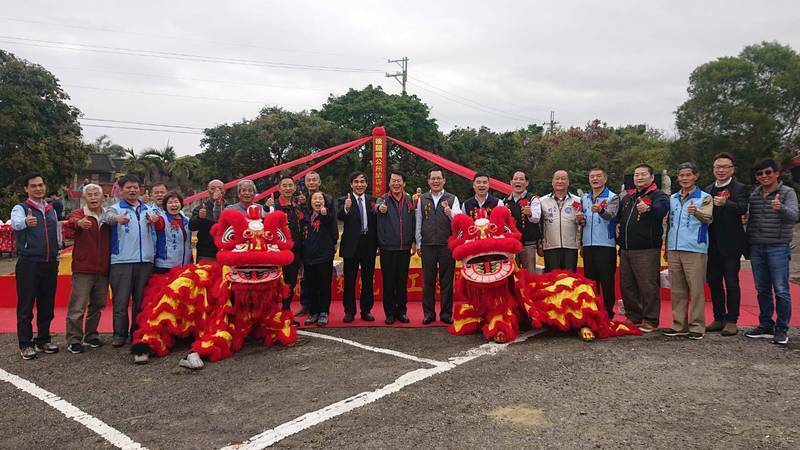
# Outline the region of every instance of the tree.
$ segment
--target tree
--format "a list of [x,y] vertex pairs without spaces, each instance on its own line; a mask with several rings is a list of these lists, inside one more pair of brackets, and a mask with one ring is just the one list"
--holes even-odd
[[[385,126],[388,135],[421,148],[438,153],[442,148],[442,137],[435,120],[430,117],[430,108],[414,95],[391,95],[384,92],[380,86],[376,87],[369,85],[361,90],[350,89],[346,94],[339,96],[331,95],[321,109],[312,113],[336,125],[352,131],[359,137],[371,135],[374,127]],[[427,169],[432,165],[415,155],[394,145],[388,145],[387,163],[407,173],[407,186],[427,186]],[[366,148],[363,152],[348,155],[331,167],[326,169],[324,176],[326,184],[335,183],[341,185],[339,179],[348,172],[357,169],[370,173],[372,169],[371,162],[372,157],[371,148]],[[328,174],[335,174],[336,178],[329,180]],[[346,180],[343,188],[347,189]]]
[[88,150],[81,140],[81,129],[77,119],[81,111],[67,103],[69,97],[61,88],[58,79],[42,67],[18,58],[10,53],[0,50],[0,216],[8,217],[12,206],[24,198],[21,182],[24,174],[33,171],[42,173],[50,190],[66,185],[86,164]]
[[112,158],[124,158],[126,154],[124,147],[118,144],[113,143],[109,136],[104,134],[95,139],[95,141],[87,145],[92,152],[106,153],[112,156]]
[[671,149],[673,165],[688,160],[694,161],[701,169],[701,177],[705,183],[711,180],[711,158],[717,152],[728,151],[735,157],[741,179],[746,182],[750,181],[749,173],[752,162],[763,157],[773,156],[785,161],[797,154],[800,140],[800,56],[789,47],[773,42],[763,42],[746,48],[736,57],[723,57],[700,66],[692,72],[688,89],[689,99],[678,108],[675,120],[680,136]]
[[[205,170],[212,176],[227,181],[270,167],[284,163],[305,155],[354,139],[356,135],[351,131],[335,125],[316,115],[305,112],[291,112],[275,107],[263,108],[255,119],[215,127],[205,131],[206,135],[201,141],[202,151],[197,156]],[[265,180],[257,180],[257,186],[261,189],[274,185],[278,179],[277,175]],[[311,164],[291,169],[290,173],[296,173]],[[326,184],[326,190],[334,187]]]
[[144,154],[144,152],[137,154],[133,148],[125,148],[125,160],[122,167],[122,171],[131,174],[137,175],[145,185],[150,185],[154,180],[154,176],[158,176],[159,173],[157,163],[155,159]]

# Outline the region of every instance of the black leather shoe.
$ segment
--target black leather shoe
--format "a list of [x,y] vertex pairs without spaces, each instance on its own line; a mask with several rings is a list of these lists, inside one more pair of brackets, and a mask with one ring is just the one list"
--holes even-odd
[[440,318],[440,320],[444,323],[448,324],[452,324],[453,322],[452,318],[448,317],[446,318]]
[[376,320],[375,319],[374,316],[370,313],[369,312],[365,313],[362,312],[361,315],[361,319],[368,322],[372,322]]
[[422,324],[425,325],[432,323],[435,319],[432,317],[427,317],[423,319]]
[[307,325],[311,325],[317,323],[318,319],[319,321],[319,314],[310,314],[308,318],[305,320],[304,324]]
[[354,319],[354,318],[353,314],[347,313],[345,313],[343,320],[343,322],[348,323],[352,323]]
[[385,320],[385,324],[390,325],[395,323],[395,318],[393,317],[387,317]]
[[410,323],[410,321],[406,314],[404,314],[397,317],[397,321],[401,322],[402,323]]

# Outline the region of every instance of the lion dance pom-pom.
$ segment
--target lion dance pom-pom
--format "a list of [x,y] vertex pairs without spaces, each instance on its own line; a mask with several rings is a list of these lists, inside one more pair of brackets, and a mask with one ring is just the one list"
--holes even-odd
[[482,331],[485,337],[496,342],[510,342],[519,336],[521,317],[527,317],[534,328],[547,327],[564,331],[578,330],[582,339],[589,340],[627,334],[640,335],[639,329],[609,319],[604,309],[599,307],[597,296],[591,282],[573,273],[559,272],[542,275],[534,275],[516,267],[515,255],[522,249],[520,234],[508,209],[503,206],[493,210],[489,219],[481,218],[475,220],[463,214],[455,217],[452,223],[452,234],[448,243],[455,259],[461,261],[460,278],[455,288],[467,301],[455,308],[453,321],[448,330],[451,334],[464,335]]
[[296,330],[291,312],[282,310],[281,301],[288,289],[282,278],[282,266],[290,264],[293,259],[291,235],[287,227],[287,216],[281,212],[273,212],[261,219],[259,210],[251,209],[246,216],[236,211],[224,211],[211,231],[218,249],[217,259],[219,263],[199,263],[175,269],[165,276],[154,279],[148,286],[141,313],[137,317],[138,329],[134,335],[132,353],[143,356],[136,361],[147,361],[147,355],[166,356],[176,338],[193,337],[191,358],[196,362],[186,367],[195,368],[203,367],[201,358],[216,361],[229,357],[241,348],[246,337],[250,336],[261,339],[266,347],[275,344],[290,345],[296,342]]

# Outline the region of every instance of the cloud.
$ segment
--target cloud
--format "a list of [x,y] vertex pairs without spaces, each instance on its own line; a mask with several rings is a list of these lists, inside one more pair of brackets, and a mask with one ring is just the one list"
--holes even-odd
[[[254,117],[265,104],[279,104],[290,110],[319,108],[330,93],[339,94],[371,84],[399,94],[400,85],[382,73],[398,70],[385,59],[409,56],[409,90],[429,105],[443,132],[458,126],[488,126],[495,130],[512,129],[547,120],[552,109],[562,126],[581,126],[596,117],[613,125],[644,123],[670,131],[673,127],[675,110],[685,98],[689,74],[696,66],[722,56],[735,55],[746,45],[773,39],[800,50],[800,4],[790,1],[674,1],[548,2],[407,1],[402,3],[278,1],[215,2],[207,1],[110,3],[97,1],[67,3],[52,1],[11,3],[0,19],[2,36],[173,53],[150,57],[119,54],[123,50],[80,51],[3,42],[0,46],[55,72],[85,117],[203,127]],[[106,133],[117,143],[138,149],[163,145],[169,138],[180,154],[197,153],[201,136],[86,127],[87,140]],[[253,61],[362,69],[362,73],[278,68]],[[192,61],[186,54],[238,60],[225,62]]]

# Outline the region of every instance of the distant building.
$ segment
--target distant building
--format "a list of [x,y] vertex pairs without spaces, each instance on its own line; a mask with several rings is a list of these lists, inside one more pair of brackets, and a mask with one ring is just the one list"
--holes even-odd
[[97,184],[101,186],[104,194],[111,195],[113,183],[125,160],[124,158],[113,158],[112,155],[105,153],[90,153],[89,158],[89,164],[74,178],[73,189],[77,190],[78,186],[82,185],[84,179],[88,179],[92,183]]

